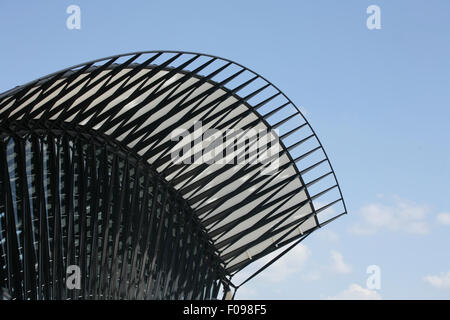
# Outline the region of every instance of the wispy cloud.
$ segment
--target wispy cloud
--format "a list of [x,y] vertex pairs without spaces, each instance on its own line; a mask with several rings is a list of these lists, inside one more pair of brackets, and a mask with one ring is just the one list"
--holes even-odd
[[428,283],[430,285],[436,288],[450,288],[450,271],[446,272],[444,272],[437,275],[428,275],[424,277],[424,281]]
[[376,291],[361,287],[360,285],[353,283],[348,287],[348,288],[340,292],[334,296],[328,297],[329,300],[378,300],[382,299],[380,294]]
[[[299,271],[304,271],[304,267],[311,254],[309,248],[302,244],[299,244],[275,262],[259,275],[258,278],[273,283],[279,283],[284,281]],[[233,279],[234,283],[238,284],[245,280],[255,272],[274,258],[286,248],[281,248],[275,251],[255,262],[237,274]]]
[[320,230],[320,232],[317,232],[317,238],[326,242],[334,243],[339,241],[340,239],[340,237],[338,233],[333,231],[329,229],[322,229],[324,230]]
[[428,234],[430,231],[430,226],[427,217],[430,211],[429,207],[425,205],[420,205],[414,202],[395,196],[388,198],[381,196],[378,202],[365,205],[359,210],[358,215],[360,220],[349,229],[353,234],[362,235],[369,235],[374,234],[380,231],[385,231],[404,232],[414,234]]
[[257,290],[251,287],[247,286],[243,285],[245,286],[240,287],[236,294],[236,297],[237,299],[250,300],[256,299],[258,297],[257,292],[258,294]]
[[344,261],[343,255],[340,252],[333,250],[330,252],[331,260],[331,270],[337,273],[347,274],[352,272],[352,267]]
[[443,225],[450,225],[450,213],[439,213],[436,218],[438,222],[439,223]]
[[303,280],[308,282],[312,281],[316,281],[321,279],[321,274],[318,270],[314,270],[309,272],[308,272],[302,275],[301,278]]
[[[305,245],[299,244],[289,252],[273,264],[267,271],[263,273],[262,278],[271,282],[279,282],[283,281],[293,274],[301,270],[304,266],[307,260],[311,255],[310,251]],[[276,251],[261,259],[263,264],[267,263],[279,254],[280,252]]]

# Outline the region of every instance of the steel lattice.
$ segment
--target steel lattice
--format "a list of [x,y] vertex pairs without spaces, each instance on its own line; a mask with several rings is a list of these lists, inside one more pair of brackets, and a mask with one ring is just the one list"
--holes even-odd
[[[220,280],[224,279],[225,272],[212,244],[186,202],[154,172],[145,164],[114,146],[69,134],[57,135],[50,132],[45,135],[35,134],[7,139],[1,142],[0,161],[7,164],[0,174],[1,197],[0,203],[2,239],[7,241],[0,246],[1,266],[1,286],[9,289],[9,293],[12,297],[24,299],[124,299],[200,299],[215,298]],[[67,290],[64,282],[66,270],[69,265],[80,266],[82,275],[81,290]]]
[[[0,95],[0,123],[2,142],[6,148],[11,140],[39,134],[43,137],[61,139],[70,132],[71,137],[107,141],[138,161],[147,166],[185,202],[212,246],[222,269],[228,279],[254,261],[281,247],[300,241],[312,232],[346,212],[340,189],[328,158],[315,133],[300,111],[285,95],[269,82],[249,69],[225,59],[193,53],[157,51],[114,56],[66,69]],[[245,139],[245,134],[253,129],[278,131],[276,135],[282,148],[278,154],[279,165],[274,173],[269,175],[261,174],[262,164],[249,162],[239,166],[227,164],[219,166],[205,163],[198,164],[174,162],[172,154],[188,148],[194,158],[199,152],[197,142],[192,145],[170,139],[171,133],[182,127],[195,134],[198,121],[205,127],[224,131],[229,128],[242,130],[243,134],[234,136],[234,140]],[[23,214],[14,200],[6,199],[3,204],[12,201],[9,208],[2,213],[2,224],[8,226],[13,223],[12,216]],[[232,159],[241,160],[256,141],[249,141],[233,149]],[[15,237],[5,231],[2,235],[3,248],[7,251],[16,244],[7,245],[8,239],[13,242]],[[3,174],[5,194],[14,182],[6,183],[12,169],[9,165]],[[260,148],[249,157],[259,157]],[[19,256],[18,252],[12,252],[8,257]],[[21,158],[29,153],[22,150]],[[328,212],[322,219],[320,213]],[[9,155],[5,148],[4,156]]]

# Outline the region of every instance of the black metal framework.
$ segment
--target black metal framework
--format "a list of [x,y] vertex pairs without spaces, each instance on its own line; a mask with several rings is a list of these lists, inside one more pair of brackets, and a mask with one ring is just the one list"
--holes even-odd
[[[39,282],[32,298],[67,298],[61,291],[63,271],[60,261],[73,262],[75,252],[62,242],[79,237],[78,249],[90,255],[88,260],[79,259],[87,278],[81,298],[216,298],[219,285],[232,286],[231,277],[255,260],[281,247],[300,242],[310,233],[346,213],[342,194],[329,160],[317,136],[298,108],[276,87],[253,71],[226,59],[196,53],[157,51],[127,54],[101,59],[60,71],[0,95],[0,135],[2,146],[2,192],[0,212],[2,257],[1,278],[17,288],[16,297],[26,298],[30,289],[30,274],[37,273]],[[271,165],[258,163],[214,165],[175,162],[170,155],[189,148],[194,156],[205,151],[195,140],[188,144],[170,139],[170,133],[181,127],[195,133],[198,121],[205,127],[219,130],[242,129],[231,140],[222,142],[226,149],[235,141],[245,140],[247,132],[254,129],[276,132],[281,148],[276,157],[280,164],[272,174],[262,174],[261,170]],[[159,237],[170,237],[165,226],[155,230],[154,240],[147,242],[135,239],[157,225],[137,221],[153,215],[142,209],[142,201],[151,201],[157,193],[162,207],[171,206],[164,218],[173,229],[175,238],[186,236],[189,222],[199,233],[200,256],[187,258],[192,265],[181,263],[176,250]],[[261,136],[232,148],[232,159],[242,160]],[[118,217],[121,213],[127,227],[111,231],[102,225],[111,217]],[[128,258],[120,257],[109,278],[103,269],[119,253]],[[94,219],[89,226],[75,230],[75,219],[85,219]],[[150,266],[138,269],[139,257],[146,254],[152,262]],[[171,280],[181,275],[188,276],[183,287]],[[49,239],[62,238],[52,249],[48,248]],[[258,157],[262,151],[256,148],[250,156]],[[41,181],[32,189],[29,180]],[[39,227],[38,239],[33,238],[35,228]],[[270,134],[267,147],[275,141]],[[67,194],[74,194],[73,200],[68,201]],[[36,270],[29,264],[38,261]],[[113,242],[104,242],[114,234]],[[163,243],[170,246],[156,250]],[[150,246],[149,251],[142,250],[143,246]],[[62,233],[63,224],[69,233]],[[150,272],[155,279],[148,281]],[[131,258],[131,264],[122,262]],[[32,176],[30,167],[37,172]],[[179,266],[174,269],[171,261]]]
[[[7,164],[0,174],[1,197],[0,202],[0,229],[2,242],[0,246],[1,266],[0,286],[7,288],[12,297],[22,299],[203,299],[215,298],[218,293],[218,286],[227,276],[214,247],[189,206],[172,187],[168,186],[149,166],[120,148],[97,137],[81,136],[74,132],[49,131],[4,138],[0,142],[0,161]],[[66,271],[69,265],[80,266],[81,276],[81,289],[68,290],[65,283]]]

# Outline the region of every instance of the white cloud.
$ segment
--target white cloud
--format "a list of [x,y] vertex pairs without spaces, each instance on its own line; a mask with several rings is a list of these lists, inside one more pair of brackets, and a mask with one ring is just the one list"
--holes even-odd
[[[366,235],[374,234],[381,230],[387,230],[397,232],[404,232],[414,234],[427,234],[430,230],[429,224],[427,220],[427,216],[430,210],[428,206],[423,205],[419,205],[414,202],[394,196],[385,203],[374,203],[363,206],[360,210],[358,214],[362,220],[352,226],[350,230],[353,234]],[[385,197],[377,197],[381,200],[386,200]]]
[[[261,278],[273,282],[280,282],[284,280],[294,273],[302,269],[311,254],[310,250],[303,244],[299,244],[269,267],[266,271],[262,273]],[[278,250],[268,255],[261,259],[262,260],[262,264],[266,264],[280,253]]]
[[317,234],[317,238],[322,240],[328,242],[334,243],[339,241],[340,239],[340,238],[339,234],[329,229],[323,229],[316,233]]
[[320,280],[321,278],[321,273],[319,271],[315,270],[304,274],[301,278],[303,278],[301,279],[308,282]]
[[333,300],[378,300],[382,299],[380,294],[376,291],[361,287],[360,285],[353,283],[347,288],[347,289],[341,292],[334,296],[328,297],[328,299]]
[[334,272],[346,274],[352,272],[352,267],[344,261],[342,254],[337,251],[333,250],[330,252],[331,258],[331,268]]
[[450,288],[450,271],[446,272],[444,272],[438,275],[428,275],[424,277],[424,281],[428,283],[430,285],[436,288]]
[[[311,255],[310,251],[304,244],[299,244],[271,265],[260,274],[257,276],[262,280],[277,283],[285,280],[295,273],[302,271],[306,262]],[[244,281],[260,268],[262,267],[287,248],[283,247],[254,262],[244,269],[237,273],[233,279],[234,284],[239,284]]]
[[430,230],[429,225],[427,222],[423,221],[416,221],[410,223],[405,227],[405,231],[406,231],[409,233],[417,234],[421,234],[423,235],[428,234]]
[[439,223],[443,225],[450,225],[450,213],[441,213],[437,215],[437,219],[438,223]]
[[257,290],[248,286],[243,285],[245,286],[240,287],[238,291],[236,293],[236,299],[247,300],[252,300],[257,298]]

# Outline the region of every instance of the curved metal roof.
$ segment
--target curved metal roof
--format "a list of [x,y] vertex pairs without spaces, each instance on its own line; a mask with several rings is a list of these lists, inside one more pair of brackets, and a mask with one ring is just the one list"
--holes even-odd
[[[146,161],[160,173],[189,203],[205,228],[224,262],[224,268],[233,275],[253,261],[296,240],[300,241],[313,231],[346,212],[344,201],[331,164],[317,136],[301,112],[280,90],[258,74],[232,61],[204,54],[167,51],[153,51],[119,55],[90,62],[66,69],[13,89],[0,95],[0,129],[18,128],[23,121],[32,129],[50,128],[54,126],[77,129],[109,137]],[[267,159],[267,150],[276,145],[280,149]],[[233,163],[221,162],[224,149]],[[208,138],[200,135],[209,129],[213,134]],[[183,138],[179,140],[174,135],[177,131]],[[196,161],[187,161],[192,154]],[[230,134],[223,140],[223,132]]]

